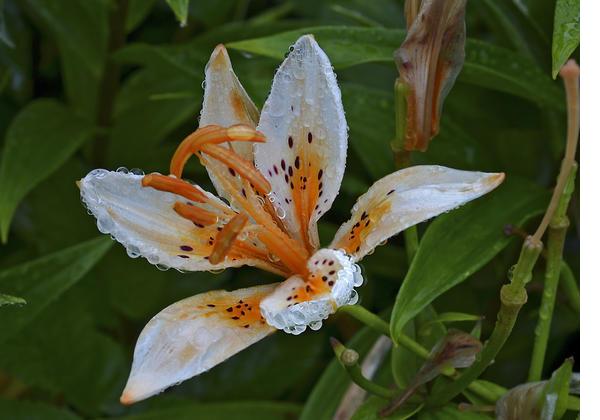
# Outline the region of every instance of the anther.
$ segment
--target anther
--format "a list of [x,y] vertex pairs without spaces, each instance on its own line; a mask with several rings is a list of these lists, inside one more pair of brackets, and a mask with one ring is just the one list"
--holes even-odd
[[216,215],[208,211],[196,206],[189,204],[181,202],[176,202],[173,207],[174,211],[182,217],[189,220],[198,225],[211,225],[219,221]]
[[237,237],[243,229],[248,221],[248,215],[241,213],[234,216],[223,228],[217,235],[213,249],[209,257],[210,264],[217,264],[223,261],[227,254],[231,249]]
[[179,195],[193,201],[202,203],[207,201],[207,196],[200,190],[191,184],[178,178],[157,174],[150,174],[143,177],[141,183],[143,187],[150,187],[160,191],[169,192]]

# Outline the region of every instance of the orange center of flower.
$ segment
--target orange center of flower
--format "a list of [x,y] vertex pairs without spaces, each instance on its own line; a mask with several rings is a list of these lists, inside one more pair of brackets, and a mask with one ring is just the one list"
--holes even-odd
[[[240,124],[226,128],[214,125],[205,126],[197,130],[182,141],[172,158],[170,167],[171,177],[155,174],[146,175],[141,182],[143,186],[180,195],[190,201],[175,203],[174,210],[182,217],[191,221],[199,227],[217,226],[217,234],[210,237],[208,244],[213,248],[206,258],[213,264],[217,264],[228,258],[235,259],[251,258],[261,260],[275,271],[287,275],[293,273],[307,276],[306,262],[309,256],[306,248],[286,232],[268,196],[271,192],[271,185],[254,164],[236,153],[230,143],[235,142],[266,142],[265,136],[248,126]],[[196,155],[209,170],[242,213],[236,213],[217,199],[210,197],[194,186],[181,179],[184,167],[191,155]],[[315,192],[310,195],[312,202],[307,204],[300,200],[298,205],[308,210],[312,208],[318,192],[317,186],[309,185]],[[298,175],[300,184],[309,177],[305,175]]]

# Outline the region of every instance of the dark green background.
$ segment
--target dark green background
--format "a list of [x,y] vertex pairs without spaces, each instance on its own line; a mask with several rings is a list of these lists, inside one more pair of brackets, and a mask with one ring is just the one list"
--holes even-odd
[[[191,0],[187,27],[181,27],[163,0],[4,0],[0,34],[9,36],[9,43],[0,41],[0,149],[2,165],[0,184],[6,191],[26,185],[21,194],[5,192],[2,208],[18,202],[6,243],[0,246],[0,271],[0,292],[27,298],[28,305],[0,307],[0,417],[57,419],[115,417],[140,413],[140,419],[183,418],[291,419],[297,417],[307,402],[304,418],[327,417],[337,389],[345,389],[344,372],[327,371],[339,380],[315,387],[333,355],[327,340],[332,335],[348,342],[361,326],[347,316],[332,316],[318,332],[308,331],[299,337],[277,333],[208,372],[143,403],[123,408],[117,401],[127,377],[135,340],[148,318],[176,300],[215,288],[233,289],[273,281],[273,276],[253,269],[228,270],[220,274],[161,272],[143,260],[131,260],[117,243],[104,254],[111,241],[99,239],[95,223],[80,203],[75,181],[97,166],[114,169],[120,166],[166,172],[171,154],[184,136],[196,128],[201,103],[204,66],[214,46],[295,30],[300,35],[307,27],[340,26],[312,31],[335,65],[350,130],[350,145],[346,173],[339,197],[320,225],[324,245],[347,216],[353,203],[376,179],[394,170],[389,145],[394,133],[393,84],[397,74],[390,54],[403,40],[403,2],[394,0],[304,1]],[[523,229],[533,229],[547,202],[563,151],[566,115],[561,84],[551,79],[554,0],[524,0],[524,9],[507,0],[471,0],[467,8],[467,66],[445,103],[441,132],[427,153],[414,155],[414,162],[440,164],[461,169],[506,172],[508,183],[497,192],[503,199],[488,197],[440,221],[462,227],[450,239],[428,249],[427,265],[461,282],[434,301],[434,309],[484,315],[483,336],[489,334],[499,305],[498,292],[517,256],[521,240],[503,238],[503,224],[527,221]],[[529,286],[529,300],[509,341],[484,377],[509,387],[525,381],[542,284],[540,266]],[[359,291],[362,304],[376,313],[390,308],[407,269],[402,237],[396,237],[362,262],[367,282]],[[228,49],[236,72],[258,107],[265,101],[273,74],[295,34],[267,41],[265,54],[250,53],[257,43],[241,43]],[[559,293],[545,372],[547,376],[568,356],[574,356],[578,372],[579,318]],[[578,187],[569,214],[572,222],[564,254],[570,266],[578,275],[579,244]],[[208,189],[208,176],[196,165],[188,175]],[[471,253],[470,267],[455,267],[455,252]],[[386,362],[380,381],[392,383],[391,366]],[[514,207],[530,197],[539,197],[519,212]],[[49,260],[18,267],[56,252]],[[465,323],[452,325],[469,331],[472,325]],[[480,224],[469,223],[480,214]],[[487,257],[477,252],[492,249]]]

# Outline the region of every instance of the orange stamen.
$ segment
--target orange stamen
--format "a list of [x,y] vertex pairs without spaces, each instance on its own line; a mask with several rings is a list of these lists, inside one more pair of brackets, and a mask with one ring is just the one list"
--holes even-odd
[[308,258],[308,253],[303,247],[277,227],[270,215],[261,207],[259,207],[257,197],[251,189],[249,197],[244,197],[232,183],[218,172],[214,172],[220,183],[237,203],[245,210],[247,214],[255,220],[263,229],[258,231],[257,237],[269,250],[280,259],[282,263],[292,271],[301,274],[306,273],[306,262]]
[[285,266],[295,273],[304,276],[308,273],[306,266],[306,260],[300,259],[298,257],[291,249],[286,247],[287,244],[279,237],[266,230],[258,232],[257,236],[261,242],[279,258]]
[[170,168],[170,173],[180,178],[185,165],[188,159],[198,151],[202,151],[205,146],[211,144],[218,144],[226,142],[240,141],[245,142],[266,142],[265,136],[247,125],[239,124],[226,128],[215,125],[209,125],[201,128],[192,133],[181,142],[172,158]]
[[198,225],[203,226],[215,224],[219,220],[215,214],[196,206],[189,204],[181,202],[176,202],[172,208],[182,217],[189,220]]
[[237,237],[243,229],[248,221],[248,216],[244,214],[236,214],[222,229],[218,234],[215,240],[215,244],[209,258],[209,262],[212,264],[217,264],[223,261],[228,252],[230,251]]
[[177,178],[172,177],[159,174],[150,174],[142,177],[142,187],[150,187],[160,191],[169,192],[179,195],[193,201],[202,203],[207,201],[206,195],[200,190],[189,183]]
[[270,184],[264,176],[256,169],[252,163],[241,157],[236,153],[223,147],[211,144],[203,145],[202,152],[216,159],[228,166],[232,170],[239,174],[243,178],[247,180],[262,194],[268,194],[271,190]]

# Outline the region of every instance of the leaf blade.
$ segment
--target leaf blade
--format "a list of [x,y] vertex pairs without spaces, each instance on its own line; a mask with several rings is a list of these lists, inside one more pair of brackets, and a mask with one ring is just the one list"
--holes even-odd
[[[270,36],[228,43],[228,47],[251,53],[281,60],[288,48],[300,36],[307,33],[313,34],[336,68],[342,68],[372,62],[393,63],[393,51],[400,45],[405,36],[405,31],[397,29],[332,26],[317,26],[275,34]],[[459,81],[509,93],[555,108],[563,109],[562,92],[538,67],[532,60],[506,49],[484,42],[468,38],[466,45],[466,55],[465,62]]]
[[16,266],[0,272],[0,285],[3,290],[22,296],[28,303],[26,311],[14,311],[8,308],[0,313],[0,325],[2,325],[2,333],[0,337],[0,342],[7,340],[24,328],[52,302],[84,276],[104,255],[112,245],[112,240],[102,237],[93,239],[33,261]]
[[559,71],[579,44],[580,34],[580,15],[579,0],[557,0],[555,9],[554,24],[552,43],[552,77],[555,79]]
[[[503,234],[502,229],[506,223],[520,224],[532,216],[542,212],[546,203],[546,194],[540,189],[530,184],[509,179],[503,186],[488,196],[451,213],[438,217],[427,230],[421,242],[418,252],[398,293],[392,314],[391,325],[392,338],[396,341],[406,323],[445,291],[463,281],[508,245],[510,239]],[[444,258],[445,263],[438,262],[440,257]],[[503,212],[498,212],[497,208],[502,208]]]
[[0,163],[0,230],[3,243],[7,240],[10,223],[15,210],[19,202],[40,182],[61,166],[79,147],[93,135],[93,127],[88,123],[72,114],[61,104],[55,100],[41,99],[31,103],[22,110],[14,119],[6,134],[5,145]]
[[188,16],[189,0],[165,0],[177,18],[179,22],[182,27],[186,25]]

